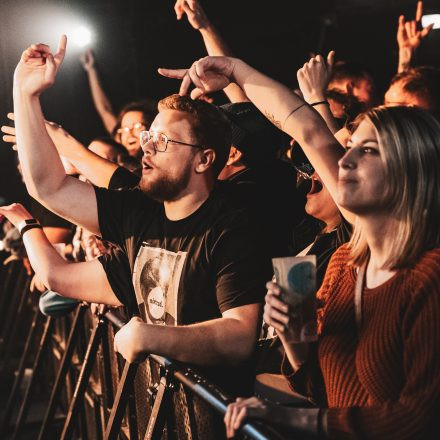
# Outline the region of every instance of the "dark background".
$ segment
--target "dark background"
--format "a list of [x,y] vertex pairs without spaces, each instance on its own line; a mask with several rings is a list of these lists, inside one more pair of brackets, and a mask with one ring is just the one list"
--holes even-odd
[[[204,45],[198,32],[193,30],[185,18],[178,22],[175,17],[173,0],[56,0],[0,0],[0,124],[7,122],[6,113],[12,110],[12,81],[13,71],[22,51],[33,42],[47,42],[55,49],[60,34],[66,31],[64,23],[72,23],[78,20],[87,23],[94,32],[93,48],[103,84],[116,111],[126,102],[144,97],[159,98],[178,91],[178,81],[162,78],[156,72],[157,67],[187,67],[196,59],[205,55]],[[398,15],[402,13],[408,18],[414,18],[416,0],[268,0],[204,0],[202,4],[210,17],[237,56],[291,86],[295,85],[296,71],[307,59],[311,52],[336,50],[338,59],[359,60],[371,69],[377,81],[379,90],[382,94],[396,69],[397,55],[396,32]],[[84,142],[104,133],[104,129],[93,107],[86,76],[79,62],[80,48],[68,44],[67,55],[54,87],[43,95],[43,107],[47,118],[60,123],[75,136]],[[418,58],[419,63],[439,65],[440,31],[435,29],[428,37],[420,51]],[[424,13],[440,13],[440,1],[426,0]],[[0,151],[0,162],[9,161],[9,147],[2,144]]]

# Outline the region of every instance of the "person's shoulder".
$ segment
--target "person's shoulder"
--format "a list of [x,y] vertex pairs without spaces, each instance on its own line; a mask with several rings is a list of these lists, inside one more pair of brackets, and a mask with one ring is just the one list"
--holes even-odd
[[413,282],[419,285],[422,289],[426,287],[430,288],[434,287],[440,293],[440,247],[436,247],[425,252],[414,266],[409,270]]
[[344,243],[344,244],[337,248],[332,257],[331,260],[330,264],[336,264],[334,265],[342,264],[347,265],[350,257],[350,248],[349,243]]

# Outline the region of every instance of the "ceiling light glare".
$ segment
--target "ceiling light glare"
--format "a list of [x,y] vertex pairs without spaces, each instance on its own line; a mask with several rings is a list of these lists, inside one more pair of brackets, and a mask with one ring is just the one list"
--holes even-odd
[[77,45],[81,47],[87,46],[91,43],[92,37],[91,31],[84,26],[81,26],[72,31],[71,36],[72,41]]
[[440,14],[433,14],[429,15],[426,15],[422,16],[421,23],[422,21],[422,27],[424,28],[430,25],[430,24],[434,24],[433,29],[439,29],[440,27]]

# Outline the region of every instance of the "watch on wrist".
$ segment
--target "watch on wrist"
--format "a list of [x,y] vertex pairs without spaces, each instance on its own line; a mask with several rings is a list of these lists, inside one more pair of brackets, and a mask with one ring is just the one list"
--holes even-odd
[[20,234],[21,235],[22,235],[28,230],[35,228],[43,228],[40,224],[37,219],[33,218],[29,219],[28,219],[20,221],[17,225],[17,229],[19,230]]

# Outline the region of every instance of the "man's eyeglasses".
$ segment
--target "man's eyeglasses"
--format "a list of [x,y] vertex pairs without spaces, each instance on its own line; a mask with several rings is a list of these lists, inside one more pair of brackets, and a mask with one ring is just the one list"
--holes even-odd
[[311,165],[309,164],[303,164],[299,166],[294,166],[294,167],[297,172],[298,177],[303,179],[305,180],[312,179],[315,171]]
[[146,127],[143,123],[137,122],[130,127],[126,126],[124,127],[120,127],[116,132],[119,136],[126,135],[130,133],[132,133],[137,136],[141,133],[141,131],[145,129]]
[[146,146],[147,143],[151,140],[155,151],[160,152],[166,152],[167,148],[169,142],[184,145],[190,146],[195,148],[204,149],[203,146],[187,143],[170,139],[164,134],[159,132],[151,131],[145,131],[140,131],[140,144],[142,148]]

